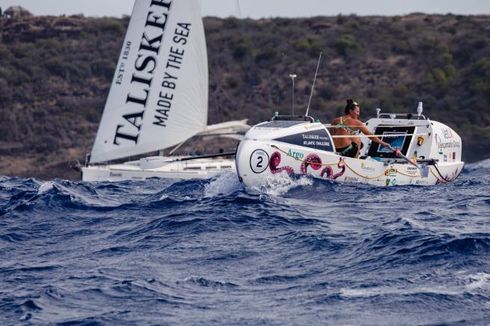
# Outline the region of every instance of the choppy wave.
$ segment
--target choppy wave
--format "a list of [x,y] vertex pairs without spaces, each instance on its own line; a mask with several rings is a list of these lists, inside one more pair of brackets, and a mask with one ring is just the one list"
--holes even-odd
[[490,165],[488,160],[467,166],[464,173],[454,183],[429,187],[408,186],[392,188],[373,187],[365,185],[343,185],[304,178],[292,179],[281,177],[256,193],[246,193],[234,174],[224,174],[212,179],[182,181],[153,179],[145,182],[91,183],[57,180],[45,181],[0,176],[0,323],[5,324],[288,324],[361,324],[372,325],[459,324],[486,325],[490,319],[490,196],[488,192]]

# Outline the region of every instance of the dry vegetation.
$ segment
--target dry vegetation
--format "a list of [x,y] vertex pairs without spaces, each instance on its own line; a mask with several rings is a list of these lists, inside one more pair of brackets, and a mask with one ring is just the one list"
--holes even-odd
[[[292,19],[249,20],[205,18],[210,74],[209,123],[246,118],[252,124],[269,118],[274,111],[291,112],[291,94],[290,73],[296,73],[296,112],[303,112],[307,102],[318,55],[322,50],[323,56],[310,113],[323,120],[328,120],[339,113],[346,98],[352,97],[361,102],[365,118],[379,106],[385,111],[414,111],[418,101],[424,101],[425,113],[434,119],[450,125],[463,136],[465,161],[473,161],[489,157],[490,143],[490,16],[443,16],[414,14],[409,16],[381,17],[340,16]],[[82,161],[92,144],[129,19],[74,17],[32,17],[0,20],[0,174],[49,178],[78,178],[78,174],[69,168],[69,162],[77,159]]]

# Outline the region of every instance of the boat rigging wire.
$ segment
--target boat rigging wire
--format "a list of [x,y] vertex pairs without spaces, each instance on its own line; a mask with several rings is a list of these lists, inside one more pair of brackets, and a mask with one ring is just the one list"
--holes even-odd
[[312,87],[310,94],[310,95],[305,116],[308,116],[310,106],[313,93],[315,85],[316,79],[317,79],[318,71],[321,60],[322,54],[324,52],[320,52],[320,53],[317,64],[316,71],[315,73],[313,82]]

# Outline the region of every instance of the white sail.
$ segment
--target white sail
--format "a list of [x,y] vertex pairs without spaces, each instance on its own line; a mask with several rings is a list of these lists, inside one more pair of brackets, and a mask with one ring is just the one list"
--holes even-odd
[[142,154],[176,145],[205,129],[207,121],[208,81],[207,55],[204,31],[198,0],[136,0],[114,77],[91,154],[90,163],[97,163]]

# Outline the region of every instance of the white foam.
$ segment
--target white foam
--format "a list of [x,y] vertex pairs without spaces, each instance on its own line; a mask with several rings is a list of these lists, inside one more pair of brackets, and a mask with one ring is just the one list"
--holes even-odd
[[483,272],[479,272],[481,273],[472,274],[467,276],[470,283],[466,285],[466,289],[472,291],[480,289],[490,290],[490,274]]
[[291,178],[286,172],[282,172],[266,178],[264,184],[258,189],[254,189],[261,193],[276,197],[278,197],[286,193],[292,189],[297,187],[306,186],[310,186],[313,182],[311,178],[305,177],[295,178]]
[[459,295],[463,293],[463,290],[458,288],[442,287],[413,287],[408,289],[393,287],[380,287],[360,288],[356,289],[348,288],[344,288],[340,290],[340,295],[347,297],[367,297],[387,295],[411,295],[421,293],[439,294],[446,295]]
[[57,189],[61,193],[65,195],[69,195],[72,202],[76,202],[81,203],[85,205],[92,206],[116,206],[120,205],[119,201],[115,199],[106,198],[102,198],[97,195],[95,196],[91,194],[87,195],[71,187],[66,186],[60,183],[53,181],[42,182],[38,190],[38,194],[43,194],[48,192],[53,189]]
[[54,182],[52,181],[46,181],[48,182],[43,182],[40,186],[38,190],[38,195],[43,194],[49,191],[54,188]]
[[243,188],[237,177],[236,173],[232,172],[223,172],[211,180],[210,183],[205,186],[204,193],[204,197],[215,197],[219,195],[228,195],[241,190]]
[[386,295],[411,295],[421,293],[437,294],[457,296],[466,293],[476,293],[490,290],[490,274],[484,272],[480,272],[468,275],[466,271],[462,271],[458,273],[457,279],[460,279],[456,283],[445,285],[447,286],[424,286],[405,288],[392,287],[386,286],[362,288],[344,288],[340,290],[340,295],[347,297],[368,297]]

